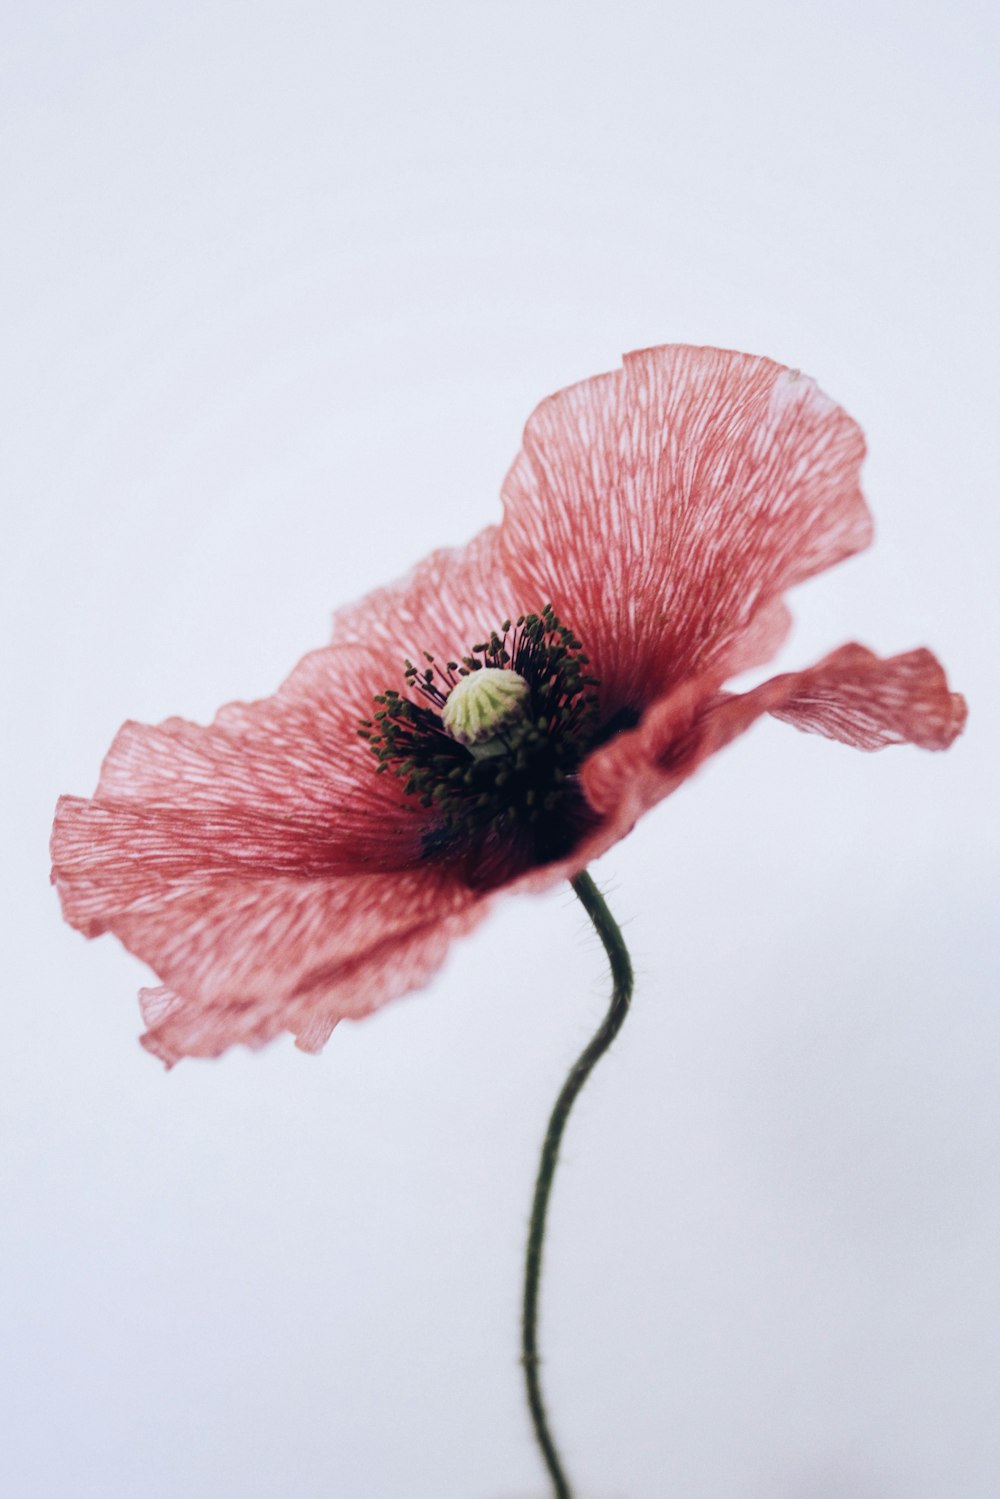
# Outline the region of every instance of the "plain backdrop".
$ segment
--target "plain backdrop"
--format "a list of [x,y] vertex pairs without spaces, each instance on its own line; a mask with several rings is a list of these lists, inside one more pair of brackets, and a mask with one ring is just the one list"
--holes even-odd
[[640,979],[633,1017],[573,1116],[554,1199],[542,1332],[549,1405],[581,1499],[992,1499],[1000,1491],[997,896],[997,37],[988,3],[853,3],[259,3],[36,0],[4,11],[4,357],[4,961],[0,1319],[0,1491],[14,1499],[540,1499],[547,1492],[523,1408],[516,1348],[520,1262],[535,1155],[554,1092],[606,1003],[605,960],[569,892],[507,902],[426,991],[338,1032],[319,1060],[284,1043],[166,1072],[136,1044],[142,966],[108,938],[90,946],[62,923],[48,882],[47,835],[57,793],[88,794],[119,722],[181,714],[204,723],[224,700],[266,695],[327,632],[330,609],[497,518],[499,485],[536,401],[652,342],[714,343],[769,355],[814,375],[865,427],[876,547],[794,593],[795,631],[778,665],[806,664],[850,638],[887,652],[931,644],[972,703],[968,734],[945,756],[901,748],[867,756],[767,721],[721,755],[596,866],[630,940]]

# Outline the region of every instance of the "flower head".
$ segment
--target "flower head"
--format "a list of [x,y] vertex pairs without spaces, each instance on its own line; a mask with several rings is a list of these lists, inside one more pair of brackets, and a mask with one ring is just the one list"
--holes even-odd
[[185,1055],[215,1056],[237,1041],[256,1046],[289,1029],[304,1049],[318,1049],[341,1018],[359,1016],[429,980],[454,938],[473,928],[501,889],[540,889],[577,873],[762,713],[868,751],[902,741],[941,750],[962,730],[966,708],[926,649],[882,660],[860,645],[845,645],[811,668],[774,677],[744,694],[725,692],[726,680],[773,655],[790,627],[783,591],[867,545],[872,529],[857,479],[865,448],[859,427],[808,379],[768,360],[725,351],[669,346],[627,355],[623,368],[559,392],[534,411],[503,489],[504,517],[459,550],[433,552],[410,576],[337,613],[331,643],[307,656],[271,699],[223,708],[208,728],[173,718],[155,728],[127,722],[111,745],[94,799],[61,798],[52,835],[54,874],[67,920],[90,937],[109,930],[157,971],[163,987],[141,992],[148,1048],[169,1063]]

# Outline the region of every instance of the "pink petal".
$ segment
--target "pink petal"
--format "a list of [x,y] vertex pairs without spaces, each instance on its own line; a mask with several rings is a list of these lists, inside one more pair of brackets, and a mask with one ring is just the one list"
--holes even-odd
[[883,661],[861,645],[846,645],[812,669],[775,678],[757,691],[770,690],[779,700],[767,711],[796,727],[869,751],[907,742],[929,750],[945,750],[964,729],[968,709],[963,695],[951,692],[943,669],[930,650],[920,649]]
[[307,818],[274,817],[237,810],[203,811],[170,805],[113,803],[65,797],[58,802],[52,840],[53,872],[66,919],[91,938],[113,927],[116,917],[180,898],[223,881],[252,882],[284,877],[306,879],[340,875],[365,868],[354,849],[348,858],[334,828],[310,825]]
[[426,982],[443,961],[451,942],[480,921],[489,907],[440,869],[425,866],[412,872],[348,876],[337,879],[204,880],[196,887],[105,919],[105,925],[132,951],[149,963],[164,981],[162,988],[143,991],[141,998],[148,1029],[145,1045],[170,1064],[184,1055],[215,1056],[237,1042],[257,1047],[286,1030],[302,1037],[305,1047],[321,1045],[340,1018],[356,1018]]
[[602,836],[612,827],[626,831],[644,811],[674,791],[709,756],[717,752],[767,712],[798,727],[867,750],[908,742],[929,749],[946,749],[965,726],[966,706],[963,697],[950,691],[943,669],[931,652],[922,649],[882,660],[862,646],[845,645],[806,671],[778,675],[745,694],[721,693],[721,674],[711,673],[682,685],[651,708],[635,731],[624,733],[594,753],[583,766],[583,787],[592,806],[608,820]]
[[[486,915],[491,903],[463,898],[453,886],[436,893],[433,880],[402,887],[399,875],[371,877],[382,881],[382,891],[366,890],[350,880],[350,891],[264,891],[262,904],[243,913],[246,924],[242,936],[231,921],[223,935],[208,933],[209,946],[221,939],[238,951],[242,942],[258,943],[260,918],[275,923],[261,954],[261,971],[242,987],[238,977],[206,994],[165,988],[141,991],[140,1000],[148,1028],[142,1043],[169,1066],[185,1056],[216,1057],[236,1043],[258,1048],[286,1030],[294,1034],[301,1050],[320,1050],[341,1018],[360,1018],[387,1002],[427,983],[444,962],[452,942],[471,930]],[[352,953],[347,930],[321,929],[321,923],[356,902],[368,907],[367,931]],[[284,959],[290,954],[292,964],[308,948],[306,966],[292,967]],[[214,927],[215,916],[206,909],[201,920]],[[377,902],[378,915],[372,917],[371,899]]]
[[53,873],[67,919],[90,937],[109,930],[156,971],[163,987],[145,992],[151,1047],[170,1061],[182,1054],[214,1054],[237,1039],[253,1044],[286,1028],[298,1033],[304,1046],[319,1046],[339,1017],[359,1014],[423,981],[439,965],[452,938],[479,920],[486,904],[449,870],[423,861],[423,840],[430,819],[391,775],[378,776],[371,752],[357,733],[360,718],[372,715],[374,693],[404,685],[404,662],[427,647],[447,658],[463,654],[512,610],[511,588],[497,562],[493,532],[485,532],[461,552],[433,554],[404,583],[380,591],[338,616],[335,644],[309,655],[271,699],[227,705],[207,729],[175,718],[157,727],[127,723],[111,745],[95,799],[63,798],[58,805],[52,839]]
[[524,595],[546,599],[585,642],[609,708],[626,703],[637,708],[717,664],[748,666],[752,653],[775,648],[777,615],[748,645],[739,639],[781,591],[867,545],[872,529],[857,478],[865,446],[858,426],[808,379],[766,359],[719,350],[668,346],[626,356],[623,369],[576,385],[544,401],[526,424],[523,447],[504,484],[505,515],[500,536],[506,566]]
[[497,528],[489,527],[474,537],[465,547],[435,550],[404,577],[335,612],[333,623],[333,642],[359,643],[378,653],[392,678],[382,685],[401,689],[403,660],[419,662],[425,650],[441,661],[460,659],[508,618],[542,606],[548,599],[525,599],[506,570],[499,546]]
[[[77,809],[73,827],[76,853],[88,851],[92,864],[100,865],[105,827],[108,831],[107,858],[123,856],[131,863],[136,880],[169,866],[174,874],[202,865],[241,868],[254,864],[263,871],[331,872],[360,864],[394,868],[409,862],[419,848],[421,825],[394,778],[375,775],[372,754],[357,732],[361,718],[373,712],[373,695],[386,685],[380,659],[359,647],[328,647],[307,655],[271,699],[226,705],[207,728],[175,717],[156,727],[129,722],[119,731],[104,762],[96,798],[88,815]],[[123,814],[109,822],[107,808],[132,808],[136,841],[132,858],[114,842],[128,824]],[[53,851],[59,864],[66,833],[57,814]]]
[[[187,995],[210,999],[234,985],[255,992],[257,983],[272,984],[270,972],[281,960],[287,986],[295,987],[312,963],[311,941],[328,961],[331,944],[340,944],[347,959],[379,939],[398,922],[409,922],[423,886],[429,902],[447,908],[441,885],[454,882],[421,866],[412,871],[385,873],[319,873],[298,865],[294,853],[286,870],[256,861],[250,848],[242,868],[231,845],[216,852],[210,827],[199,842],[196,819],[190,820],[185,843],[174,820],[164,824],[153,813],[66,798],[59,805],[54,838],[54,874],[67,919],[90,937],[111,930],[168,985]],[[417,905],[421,920],[428,911]],[[284,950],[271,951],[277,941]]]

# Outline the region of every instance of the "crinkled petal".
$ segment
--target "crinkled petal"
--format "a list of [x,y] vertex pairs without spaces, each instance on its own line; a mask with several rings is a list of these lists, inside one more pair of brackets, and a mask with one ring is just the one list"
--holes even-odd
[[[223,895],[218,910],[205,903],[196,919],[196,945],[190,952],[181,938],[179,965],[166,958],[184,986],[143,990],[139,996],[147,1030],[142,1043],[169,1066],[186,1056],[215,1057],[237,1043],[256,1048],[289,1030],[302,1050],[320,1050],[341,1018],[360,1018],[387,1002],[427,983],[443,963],[453,941],[470,931],[488,912],[490,900],[476,900],[453,886],[441,889],[437,881],[384,875],[331,887],[292,890],[278,887],[257,892],[251,905],[232,914]],[[205,967],[219,943],[231,952],[252,948],[259,962],[252,975],[241,961],[225,982],[198,989]]]
[[64,798],[57,813],[53,850],[61,891],[78,884],[67,912],[87,904],[86,929],[100,929],[100,883],[105,866],[140,899],[144,888],[214,869],[271,874],[338,874],[353,868],[403,868],[419,857],[426,820],[397,777],[378,774],[369,747],[358,735],[359,723],[374,712],[373,697],[388,687],[403,688],[406,657],[420,660],[426,647],[447,658],[464,652],[508,614],[514,602],[496,556],[495,532],[487,530],[462,549],[434,553],[403,582],[378,590],[337,615],[334,644],[307,655],[273,697],[225,706],[207,728],[175,717],[155,727],[129,722],[118,733],[105,760],[93,803]]
[[[355,866],[397,867],[410,861],[419,849],[421,823],[393,778],[375,775],[372,754],[357,732],[361,718],[372,713],[372,696],[384,686],[381,661],[360,647],[327,647],[308,654],[273,696],[256,702],[228,704],[207,728],[175,717],[155,727],[129,722],[119,731],[106,757],[89,822],[77,808],[72,829],[76,850],[90,838],[92,858],[99,863],[104,829],[108,829],[107,858],[120,856],[115,841],[127,819],[111,820],[108,809],[131,809],[137,840],[132,861],[135,880],[171,861],[178,868],[230,863],[235,869],[255,864],[266,870],[334,871]],[[68,834],[57,816],[53,853],[60,851]]]
[[504,483],[505,514],[500,535],[506,568],[525,595],[546,599],[586,643],[609,710],[626,703],[639,709],[688,679],[717,667],[740,668],[762,659],[778,644],[777,614],[768,613],[769,629],[753,625],[756,617],[781,591],[867,545],[872,525],[858,485],[864,442],[859,427],[810,380],[769,360],[722,350],[668,346],[626,356],[623,369],[580,383],[544,401],[527,422],[523,447]]
[[810,670],[776,677],[757,690],[768,703],[768,712],[804,731],[816,733],[869,752],[894,744],[910,743],[932,751],[946,750],[963,730],[968,715],[964,696],[950,691],[944,670],[929,649],[918,649],[884,661],[859,644],[844,646]]
[[309,1048],[319,1045],[339,1018],[361,1014],[425,981],[441,962],[451,940],[479,920],[486,904],[445,868],[421,862],[419,835],[426,821],[410,807],[379,800],[388,777],[379,777],[367,751],[353,781],[344,767],[358,741],[355,718],[339,723],[336,705],[325,700],[328,671],[345,653],[334,646],[307,659],[274,700],[225,708],[209,730],[175,720],[159,729],[127,725],[108,757],[98,799],[63,798],[58,805],[52,840],[53,872],[67,919],[90,937],[109,930],[155,970],[164,988],[145,992],[150,1048],[170,1063],[182,1055],[215,1055],[237,1041],[256,1046],[287,1028]]
[[654,706],[634,731],[624,733],[594,753],[583,766],[583,785],[590,804],[606,819],[602,837],[613,827],[621,837],[645,810],[674,791],[702,762],[752,725],[765,712],[808,732],[818,733],[861,749],[872,750],[908,742],[927,749],[946,749],[965,726],[966,700],[950,690],[943,669],[931,652],[921,649],[883,660],[858,644],[848,644],[802,672],[780,674],[742,695],[721,692],[721,675],[711,673],[682,685]]
[[[161,977],[164,987],[143,992],[149,1048],[171,1063],[183,1055],[215,1056],[233,1044],[261,1045],[285,1029],[303,1037],[306,1045],[316,1046],[340,1018],[357,1017],[427,981],[442,962],[452,940],[475,925],[489,906],[442,868],[424,866],[408,871],[327,878],[275,877],[248,874],[242,881],[206,868],[183,885],[152,892],[152,883],[137,900],[131,886],[104,885],[100,930],[110,930]],[[67,915],[75,916],[73,886]]]
[[405,658],[421,664],[424,652],[431,652],[439,661],[461,658],[509,617],[543,606],[549,599],[524,598],[505,567],[496,527],[487,527],[463,547],[435,550],[406,576],[335,612],[332,641],[359,644],[379,652],[385,667],[394,677],[384,685],[402,687],[402,669]]
[[450,940],[480,919],[486,903],[450,870],[422,859],[429,814],[404,794],[399,778],[378,774],[370,751],[358,734],[359,720],[372,714],[374,693],[404,685],[404,660],[428,648],[449,657],[462,653],[510,613],[515,603],[496,557],[494,532],[486,531],[462,551],[435,553],[402,583],[380,591],[339,615],[334,644],[309,655],[271,699],[229,704],[207,728],[174,718],[156,728],[129,722],[114,739],[94,799],[62,798],[57,809],[52,841],[53,873],[67,919],[90,937],[109,930],[157,972],[162,987],[144,992],[151,1048],[170,1062],[183,1054],[213,1055],[236,1040],[255,1044],[285,1028],[297,1033],[303,1046],[318,1047],[340,1017],[362,1013],[426,980],[442,960]]
[[109,929],[118,915],[153,908],[225,879],[246,883],[283,877],[309,879],[365,870],[356,855],[347,858],[334,830],[325,834],[303,818],[283,818],[227,809],[206,811],[168,805],[117,804],[64,796],[58,803],[52,841],[53,873],[67,919],[87,936],[94,937]]

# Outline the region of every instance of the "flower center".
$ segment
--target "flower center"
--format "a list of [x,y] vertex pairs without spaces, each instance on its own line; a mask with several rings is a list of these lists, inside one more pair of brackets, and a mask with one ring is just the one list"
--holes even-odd
[[507,731],[524,720],[530,709],[531,688],[526,679],[514,670],[486,666],[459,679],[448,695],[441,714],[444,730],[456,741],[467,748],[476,759],[506,753],[511,746]]
[[570,848],[590,818],[578,782],[577,769],[599,733],[595,678],[587,674],[588,661],[580,642],[549,607],[507,622],[462,658],[441,665],[426,651],[423,665],[404,663],[405,692],[389,689],[375,698],[376,711],[359,729],[378,763],[377,769],[404,779],[404,792],[423,808],[434,809],[423,838],[426,856],[455,855],[475,864],[522,866],[555,858]]

